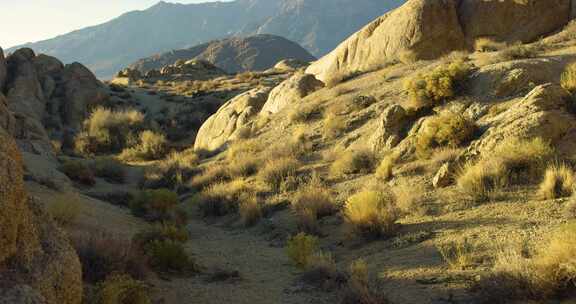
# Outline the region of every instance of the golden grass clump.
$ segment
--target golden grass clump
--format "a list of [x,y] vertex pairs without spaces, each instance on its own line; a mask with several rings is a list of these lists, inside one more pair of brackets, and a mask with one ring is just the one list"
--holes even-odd
[[245,226],[253,226],[262,218],[263,214],[263,205],[259,201],[258,196],[254,193],[248,193],[243,195],[239,204],[239,213],[242,221]]
[[124,149],[119,157],[121,159],[127,161],[152,160],[160,159],[166,155],[168,142],[164,134],[163,134],[148,130],[146,130],[139,134],[137,142],[135,146]]
[[498,254],[495,265],[491,273],[482,278],[476,285],[474,289],[480,292],[486,303],[508,303],[514,300],[543,300],[556,298],[567,292],[574,291],[576,287],[576,258],[574,254],[576,250],[576,222],[572,221],[563,225],[551,233],[548,240],[534,244],[534,254],[530,257],[516,250],[505,250]]
[[554,156],[554,149],[546,142],[540,138],[528,139],[509,138],[500,143],[489,155],[483,155],[476,163],[472,163],[465,165],[456,178],[459,189],[465,194],[478,201],[484,201],[490,198],[490,195],[511,185],[524,184],[537,181],[544,170],[546,162]]
[[392,192],[394,195],[396,204],[399,210],[404,214],[414,214],[421,215],[426,213],[426,209],[423,205],[425,199],[426,191],[425,187],[421,184],[415,183],[402,182],[392,188]]
[[451,112],[444,112],[439,115],[434,117],[427,121],[417,137],[416,148],[417,155],[423,158],[427,158],[432,155],[431,150],[442,147],[456,148],[471,140],[476,130],[475,123],[463,115]]
[[75,222],[82,211],[82,202],[81,202],[78,194],[68,193],[64,194],[60,194],[55,197],[51,200],[47,206],[47,211],[56,222],[64,226],[72,224]]
[[367,149],[360,149],[362,150],[350,151],[346,151],[339,155],[333,163],[330,168],[330,172],[331,176],[336,177],[340,177],[351,174],[367,174],[371,173],[376,165],[376,158],[373,152]]
[[324,118],[323,129],[323,134],[325,138],[329,139],[333,139],[338,137],[342,135],[347,128],[347,124],[344,116],[339,115],[332,113],[327,113]]
[[222,216],[238,211],[240,205],[247,195],[251,194],[252,190],[249,184],[244,179],[239,179],[229,182],[222,182],[214,184],[204,190],[195,196],[194,201],[198,207],[203,216]]
[[260,171],[258,175],[258,179],[263,183],[270,187],[270,189],[276,192],[280,191],[284,187],[282,187],[286,180],[291,177],[295,177],[300,166],[300,164],[298,160],[292,157],[284,157],[277,159],[271,159],[267,161],[264,167]]
[[304,231],[310,233],[315,233],[318,229],[318,219],[333,214],[337,209],[333,198],[333,194],[327,186],[323,184],[318,176],[313,176],[307,184],[299,188],[295,194],[292,203],[292,208],[298,218],[300,228]]
[[398,211],[392,194],[381,191],[365,190],[350,197],[346,203],[344,209],[344,216],[346,221],[350,226],[353,232],[358,235],[368,237],[391,237],[397,230]]
[[565,70],[564,71],[561,75],[561,86],[572,94],[576,92],[576,62],[575,62],[566,66]]
[[205,168],[201,174],[195,176],[191,179],[190,184],[193,188],[199,189],[203,189],[215,183],[226,181],[230,179],[228,167],[224,164],[221,163],[217,164],[213,164],[210,166]]
[[537,196],[541,199],[544,200],[554,199],[562,197],[567,197],[573,194],[575,183],[574,171],[568,165],[562,164],[564,165],[553,165],[548,167],[545,173],[544,178],[539,187]]
[[304,269],[308,266],[310,261],[314,254],[318,252],[319,245],[319,241],[317,237],[306,234],[302,232],[290,238],[287,243],[286,251],[288,256],[293,262],[297,267]]
[[451,268],[461,270],[465,269],[471,266],[475,263],[475,253],[476,249],[470,241],[466,239],[462,240],[454,241],[443,244],[438,245],[437,248],[443,258],[448,264]]
[[467,76],[471,70],[471,66],[463,60],[456,60],[456,61],[436,67],[435,69],[426,73],[421,73],[409,79],[403,84],[410,97],[411,107],[417,109],[429,107],[440,103],[455,96],[459,89],[460,84]]
[[108,304],[126,303],[137,304],[147,304],[151,303],[149,295],[149,288],[143,281],[135,280],[131,276],[123,274],[113,274],[100,283],[98,285],[97,303]]
[[393,170],[399,157],[396,153],[391,153],[385,156],[384,156],[376,170],[375,174],[378,179],[386,181],[393,177]]

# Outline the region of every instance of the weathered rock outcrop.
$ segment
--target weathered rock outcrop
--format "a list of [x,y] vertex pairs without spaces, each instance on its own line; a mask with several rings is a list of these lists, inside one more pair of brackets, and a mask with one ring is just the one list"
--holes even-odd
[[564,143],[563,138],[574,131],[576,127],[576,121],[573,116],[568,112],[570,107],[568,103],[570,99],[568,94],[564,89],[557,85],[553,84],[545,84],[535,88],[520,101],[508,110],[498,115],[489,125],[487,130],[480,139],[472,143],[466,152],[467,157],[473,157],[480,154],[489,153],[503,140],[512,138],[527,139],[539,137],[550,142],[555,145],[560,146]]
[[375,152],[379,152],[389,150],[395,147],[401,141],[400,133],[404,127],[404,121],[406,117],[406,111],[399,105],[392,105],[383,111],[378,121],[378,126],[376,132],[370,137],[370,145]]
[[332,52],[309,67],[307,73],[315,74],[322,81],[329,80],[333,77],[341,77],[358,71],[369,70],[392,60],[434,59],[452,51],[472,48],[476,39],[485,37],[502,42],[528,42],[560,29],[572,18],[570,0],[526,0],[522,1],[508,0],[462,0],[409,0],[401,7],[377,19],[349,38]]
[[7,70],[5,58],[2,48],[0,46],[0,91],[1,93],[4,89],[4,85],[6,80],[7,73]]
[[[3,143],[0,147],[0,303],[45,303],[37,302],[42,296],[48,304],[71,304],[80,303],[82,298],[81,268],[78,258],[65,236],[38,204],[28,197],[24,188],[22,161],[20,154],[14,141],[4,129],[0,127],[0,139]],[[23,292],[31,288],[35,292]]]
[[262,113],[271,113],[273,114],[278,112],[288,105],[297,103],[303,98],[319,89],[324,88],[324,83],[318,80],[312,75],[299,73],[286,80],[271,91],[269,99],[262,108]]
[[235,138],[240,130],[249,125],[254,117],[258,114],[267,100],[271,90],[268,86],[263,88],[257,88],[244,93],[236,97],[229,101],[220,108],[217,113],[211,116],[200,128],[197,135],[194,147],[197,150],[207,150],[211,151],[216,150],[222,147],[229,141]]
[[96,105],[105,103],[108,98],[108,94],[103,84],[87,69],[79,63],[64,65],[56,58],[42,54],[37,55],[30,49],[20,49],[6,58],[7,69],[5,86],[4,90],[8,109],[14,116],[14,125],[10,130],[23,150],[30,152],[42,154],[51,154],[50,138],[58,139],[62,136],[63,130],[78,128],[86,117],[90,109]]
[[301,60],[290,58],[291,59],[286,59],[282,60],[276,64],[273,68],[274,69],[280,71],[294,71],[308,66],[309,64],[310,63]]

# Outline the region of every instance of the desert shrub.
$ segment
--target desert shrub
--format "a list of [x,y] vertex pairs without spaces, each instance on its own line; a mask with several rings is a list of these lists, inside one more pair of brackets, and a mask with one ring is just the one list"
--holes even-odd
[[541,300],[555,298],[565,293],[576,289],[576,260],[574,256],[576,249],[576,239],[574,235],[576,231],[576,222],[571,221],[552,232],[548,239],[541,244],[536,244],[533,257],[528,258],[520,252],[512,250],[504,251],[498,255],[495,265],[491,273],[485,276],[476,284],[475,289],[480,292],[485,303],[508,303],[512,300]]
[[129,147],[123,150],[119,158],[126,161],[151,160],[159,159],[165,156],[167,149],[167,141],[165,135],[148,130],[146,130],[139,134],[138,140],[135,146]]
[[145,188],[177,188],[185,186],[185,182],[189,180],[197,170],[197,166],[199,162],[199,156],[192,149],[188,149],[181,152],[175,152],[168,155],[168,157],[161,161],[146,169],[143,179],[141,182],[141,186]]
[[375,174],[378,179],[383,180],[385,181],[390,179],[393,175],[393,169],[395,164],[396,164],[398,157],[398,155],[394,153],[390,153],[382,158],[382,159],[376,170]]
[[89,155],[110,152],[118,152],[128,145],[133,137],[144,127],[144,115],[136,110],[125,110],[115,111],[98,106],[84,122],[83,126],[83,130],[77,137],[75,141],[75,147],[77,152],[83,155]]
[[246,72],[240,73],[236,75],[236,79],[237,79],[243,82],[252,82],[261,78],[263,74],[249,71]]
[[520,44],[516,44],[509,47],[503,50],[500,54],[501,58],[504,60],[513,60],[518,59],[531,58],[536,56],[536,50],[534,47]]
[[164,223],[160,224],[157,224],[134,235],[133,240],[134,243],[141,248],[145,248],[149,244],[154,241],[169,240],[177,242],[185,242],[189,240],[189,235],[185,228],[176,225],[171,223]]
[[475,40],[475,49],[476,51],[485,52],[493,52],[501,50],[506,48],[507,44],[503,42],[499,42],[489,38],[485,37],[482,37]]
[[92,165],[92,168],[96,176],[103,178],[110,182],[119,183],[124,183],[126,177],[126,173],[123,165],[115,159],[106,157],[96,158]]
[[138,279],[145,279],[149,273],[147,257],[141,251],[129,241],[124,240],[101,234],[83,235],[80,234],[71,236],[72,244],[76,251],[82,266],[82,275],[85,282],[93,283],[100,282],[110,275],[116,273],[124,273]]
[[47,206],[47,211],[55,221],[61,225],[68,225],[74,223],[82,211],[82,203],[79,199],[78,194],[70,193],[60,194],[55,197],[51,201]]
[[321,252],[317,252],[310,257],[306,268],[302,275],[302,280],[307,283],[315,286],[324,290],[329,290],[338,287],[347,280],[344,274],[338,271],[333,255],[329,253]]
[[332,139],[336,138],[342,135],[345,130],[346,130],[347,126],[346,120],[344,116],[331,113],[327,113],[324,118],[323,125],[323,134],[325,138]]
[[430,119],[426,124],[422,131],[418,134],[416,142],[416,151],[419,156],[425,158],[430,156],[433,149],[443,147],[456,148],[471,140],[475,132],[476,128],[475,123],[463,115],[450,112],[445,112]]
[[500,143],[493,151],[490,155],[485,155],[476,162],[465,165],[456,178],[459,189],[465,194],[478,201],[483,201],[490,198],[491,194],[503,189],[508,186],[532,182],[536,181],[541,175],[545,167],[546,162],[553,156],[554,151],[550,145],[540,138],[536,138],[529,140],[522,140],[515,138],[510,138]]
[[369,276],[369,271],[367,263],[364,260],[360,259],[352,262],[349,268],[348,275],[349,276],[348,283],[345,289],[344,296],[341,304],[386,304],[391,303],[380,292],[379,288],[373,284]]
[[388,237],[393,235],[397,229],[398,212],[394,201],[394,197],[389,193],[381,191],[365,190],[351,196],[347,201],[344,208],[344,216],[347,223],[350,227],[353,233],[361,236],[370,237]]
[[190,184],[193,187],[197,189],[203,189],[208,187],[213,184],[222,182],[230,180],[229,171],[227,166],[221,163],[219,164],[213,164],[202,171],[202,173],[195,176],[191,179]]
[[462,60],[457,61],[437,67],[431,71],[424,74],[419,74],[414,77],[409,79],[403,84],[411,99],[412,107],[417,109],[431,106],[442,102],[455,96],[460,88],[462,82],[468,75],[471,69],[470,65]]
[[355,151],[347,151],[340,155],[333,163],[330,168],[330,172],[331,176],[335,177],[339,177],[351,174],[368,174],[372,172],[376,164],[376,159],[374,153],[367,149],[363,149]]
[[178,203],[178,194],[167,189],[158,189],[156,190],[145,190],[138,193],[130,203],[130,207],[133,214],[151,221],[164,221],[172,219]]
[[260,160],[257,155],[245,153],[237,156],[235,160],[231,162],[228,166],[229,174],[232,177],[246,177],[251,176],[257,173],[260,165]]
[[565,69],[561,76],[561,86],[572,94],[576,92],[576,62],[568,65]]
[[443,244],[438,245],[437,248],[443,258],[448,265],[452,268],[461,270],[473,265],[475,261],[474,253],[476,249],[474,247],[471,242],[466,239],[462,240],[454,241]]
[[259,201],[257,195],[252,193],[253,194],[244,194],[239,204],[239,213],[243,223],[246,227],[255,225],[261,218],[263,215],[263,206]]
[[240,203],[251,191],[246,181],[241,179],[237,179],[230,182],[222,182],[214,184],[195,195],[193,202],[199,209],[202,215],[206,217],[209,216],[223,216],[237,211]]
[[149,287],[144,282],[134,279],[128,275],[116,274],[110,276],[104,281],[98,284],[98,304],[147,304],[151,303],[149,295]]
[[424,207],[423,204],[425,197],[426,191],[423,185],[421,184],[405,182],[401,182],[392,188],[392,192],[394,195],[395,201],[398,208],[403,214],[417,214],[421,215],[426,213],[425,205]]
[[75,160],[68,160],[63,163],[58,169],[62,172],[72,180],[86,186],[93,186],[96,182],[94,174],[91,169],[87,166],[81,161]]
[[317,176],[313,176],[307,184],[299,188],[295,194],[292,203],[292,208],[298,218],[300,228],[304,231],[309,233],[313,233],[317,232],[317,221],[321,218],[333,214],[337,209],[333,196],[329,188],[325,186]]
[[297,267],[304,269],[308,266],[311,258],[318,251],[319,241],[316,237],[304,233],[300,233],[288,239],[286,251],[288,256]]
[[196,271],[197,267],[192,259],[186,251],[182,242],[166,239],[161,240],[154,240],[147,244],[144,248],[151,265],[155,270],[163,272],[183,272]]
[[272,190],[277,192],[281,190],[284,182],[290,177],[296,176],[297,170],[299,169],[300,163],[295,159],[291,157],[285,157],[277,159],[272,159],[268,160],[263,168],[258,175],[258,179],[272,189]]
[[538,193],[538,197],[545,200],[571,196],[574,190],[575,179],[574,172],[571,168],[566,165],[553,165],[548,167],[545,173],[544,178],[539,187]]

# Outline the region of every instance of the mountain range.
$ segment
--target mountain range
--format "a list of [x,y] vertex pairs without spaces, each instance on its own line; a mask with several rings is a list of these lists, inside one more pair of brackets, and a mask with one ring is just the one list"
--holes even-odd
[[318,58],[330,51],[346,38],[367,23],[386,12],[401,5],[406,0],[237,0],[232,2],[215,2],[196,4],[177,4],[161,2],[145,10],[128,12],[108,22],[71,32],[48,40],[17,46],[7,50],[8,54],[19,48],[28,47],[38,52],[57,57],[66,63],[77,61],[82,63],[94,71],[97,76],[103,78],[111,77],[117,71],[139,59],[172,50],[187,48],[216,39],[234,36],[244,36],[267,33],[282,36],[300,44]]

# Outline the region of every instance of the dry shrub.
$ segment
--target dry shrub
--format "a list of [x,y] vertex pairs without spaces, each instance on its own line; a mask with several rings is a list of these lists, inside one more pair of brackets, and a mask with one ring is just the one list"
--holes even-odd
[[133,215],[144,218],[150,221],[167,221],[172,220],[177,216],[175,213],[179,202],[178,195],[174,192],[168,189],[158,189],[154,190],[145,190],[138,193],[130,203],[130,208]]
[[78,194],[74,193],[67,193],[63,194],[59,194],[52,199],[47,206],[47,211],[56,222],[64,226],[72,224],[76,221],[79,215],[81,214],[83,206]]
[[324,290],[331,290],[340,287],[341,284],[346,281],[345,275],[338,271],[336,265],[333,255],[329,253],[319,252],[312,255],[305,270],[302,274],[302,280],[307,283],[315,286]]
[[119,157],[121,159],[127,161],[152,160],[156,160],[161,158],[165,156],[167,151],[167,146],[168,142],[164,134],[157,133],[149,130],[146,130],[139,134],[138,140],[135,146],[124,149]]
[[535,244],[534,255],[530,258],[525,257],[522,253],[514,250],[503,251],[498,256],[492,272],[484,277],[476,284],[475,289],[480,292],[484,303],[508,303],[514,300],[542,300],[556,298],[576,289],[576,259],[574,253],[576,249],[576,222],[571,221],[551,233],[548,240],[540,244]]
[[84,155],[88,155],[111,152],[118,152],[128,145],[133,137],[141,131],[144,126],[144,115],[136,110],[125,110],[115,111],[101,107],[96,107],[89,118],[84,121],[83,130],[75,139],[75,149],[77,153]]
[[545,167],[546,162],[553,157],[554,151],[552,147],[541,138],[536,138],[529,140],[523,140],[516,138],[509,138],[500,143],[490,155],[484,155],[475,163],[470,163],[464,166],[457,177],[457,183],[460,190],[465,194],[478,201],[484,201],[490,198],[490,195],[505,188],[510,185],[515,185],[536,182],[540,177]]
[[194,197],[194,204],[197,205],[202,215],[206,217],[211,216],[223,216],[237,211],[243,199],[245,199],[245,195],[251,194],[252,190],[244,179],[238,179],[230,182],[225,182],[217,183],[205,189]]
[[98,286],[97,302],[101,304],[150,304],[151,303],[149,292],[150,288],[144,282],[134,279],[128,275],[119,274],[115,274],[108,277],[102,282]]
[[511,46],[507,48],[500,53],[501,60],[514,60],[518,59],[531,58],[536,56],[537,51],[535,47],[530,46],[519,43]]
[[376,170],[375,176],[379,179],[385,181],[389,180],[393,175],[393,169],[399,157],[400,156],[395,153],[391,153],[385,156],[384,156]]
[[126,177],[126,173],[124,167],[120,162],[113,158],[105,157],[101,157],[96,159],[92,165],[92,168],[96,176],[103,178],[109,182],[118,183],[124,183]]
[[475,263],[475,255],[476,249],[471,242],[466,239],[462,240],[454,241],[443,244],[438,245],[437,248],[441,255],[445,261],[451,268],[461,270],[465,269],[471,266]]
[[288,115],[289,120],[294,123],[307,123],[311,121],[320,116],[321,112],[320,109],[320,105],[316,104],[304,104],[304,105],[297,107],[292,108],[289,112]]
[[333,139],[338,137],[342,135],[347,128],[347,124],[346,120],[344,116],[331,113],[327,113],[325,116],[323,126],[323,134],[325,138],[329,139]]
[[485,52],[493,52],[502,50],[506,48],[507,46],[508,45],[504,42],[499,42],[492,39],[488,37],[481,37],[475,40],[475,49],[476,51]]
[[380,293],[380,289],[374,284],[370,278],[368,266],[364,260],[358,259],[351,263],[349,269],[349,277],[347,287],[341,304],[384,304],[391,303]]
[[247,154],[256,154],[262,151],[262,144],[258,140],[254,139],[244,139],[242,140],[238,140],[232,143],[227,150],[226,158],[230,162],[232,162],[243,156]]
[[141,182],[141,186],[145,188],[151,188],[155,189],[162,188],[174,188],[183,187],[185,182],[190,179],[197,170],[197,166],[199,162],[199,157],[193,149],[189,149],[179,152],[174,152],[170,154],[164,159],[147,168],[145,172],[143,180]]
[[62,172],[72,180],[86,186],[93,186],[96,182],[94,174],[90,168],[81,161],[77,160],[68,160],[63,163],[58,169]]
[[230,179],[228,167],[223,164],[213,164],[205,169],[202,173],[193,177],[190,183],[192,187],[199,189],[203,189],[208,187],[213,184],[222,182]]
[[263,214],[263,204],[259,200],[255,193],[248,193],[243,196],[239,204],[239,213],[243,224],[248,227],[254,225],[262,218]]
[[403,84],[410,97],[411,107],[417,109],[429,107],[440,103],[455,96],[460,88],[461,83],[468,75],[471,69],[470,65],[462,60],[458,60],[451,63],[442,65],[435,68],[435,69],[424,74],[419,74],[409,79]]
[[439,115],[429,119],[420,133],[418,134],[416,142],[416,150],[418,157],[427,158],[432,155],[432,150],[443,147],[455,148],[459,147],[472,139],[476,129],[475,123],[460,113],[444,112]]
[[421,215],[426,213],[426,209],[423,205],[425,199],[426,191],[425,187],[422,184],[405,182],[402,182],[392,188],[392,191],[394,195],[396,204],[400,211],[404,214],[414,214]]
[[318,238],[314,236],[308,235],[302,232],[288,239],[286,250],[288,256],[293,262],[297,267],[304,269],[308,266],[310,261],[314,254],[318,252],[319,242]]
[[331,215],[337,210],[331,190],[321,181],[319,177],[315,175],[311,179],[307,184],[297,190],[292,201],[292,206],[293,210],[298,217],[300,229],[308,233],[314,233],[318,231],[318,219]]
[[138,279],[144,279],[149,275],[148,260],[142,251],[141,251],[129,241],[101,234],[86,235],[82,234],[76,234],[71,237],[72,244],[76,251],[82,266],[82,271],[83,281],[90,283],[97,283],[116,273],[128,274],[132,277]]
[[576,62],[568,65],[565,69],[561,76],[561,83],[562,87],[568,91],[573,94],[576,92]]
[[251,176],[257,173],[259,168],[260,162],[258,155],[245,153],[237,156],[235,160],[228,165],[229,175],[234,178]]
[[344,216],[347,223],[355,234],[366,237],[390,237],[395,233],[398,227],[396,223],[398,219],[398,211],[392,194],[383,191],[365,190],[351,196],[346,203],[344,209]]
[[571,196],[574,190],[575,179],[574,172],[571,168],[564,164],[560,165],[555,165],[549,166],[545,173],[544,178],[539,187],[537,195],[540,199],[545,200]]
[[291,157],[284,157],[277,159],[271,159],[267,161],[265,167],[258,173],[258,179],[263,183],[269,186],[273,191],[277,192],[281,190],[284,182],[290,177],[295,177],[300,166],[299,161]]
[[362,149],[355,151],[347,151],[340,155],[333,163],[330,168],[330,172],[331,176],[336,177],[340,177],[351,174],[368,174],[372,172],[376,164],[376,160],[375,156],[373,152],[367,149]]

